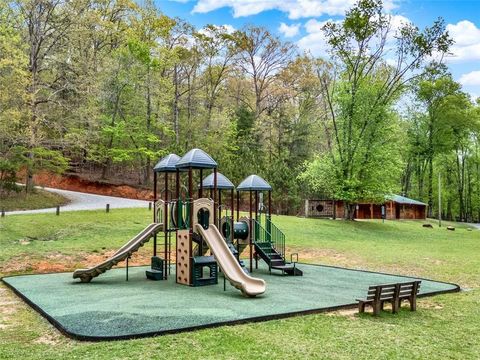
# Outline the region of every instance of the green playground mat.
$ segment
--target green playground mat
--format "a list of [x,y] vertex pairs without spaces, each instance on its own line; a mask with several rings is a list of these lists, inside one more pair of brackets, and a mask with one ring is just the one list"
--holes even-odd
[[[263,278],[267,283],[267,289],[264,294],[255,298],[246,298],[227,282],[225,292],[223,278],[220,274],[218,285],[199,287],[190,287],[176,284],[172,265],[172,276],[166,281],[148,281],[145,276],[146,267],[130,267],[129,279],[127,283],[124,268],[116,268],[85,284],[80,283],[72,278],[72,273],[63,273],[6,277],[2,280],[28,303],[66,335],[81,340],[109,340],[150,336],[234,323],[265,320],[350,307],[354,306],[356,298],[365,296],[368,285],[408,281],[413,278],[408,277],[318,265],[297,264],[305,272],[303,277],[289,277],[272,274],[264,267],[254,271],[253,276]],[[422,279],[420,296],[459,291],[458,285]]]

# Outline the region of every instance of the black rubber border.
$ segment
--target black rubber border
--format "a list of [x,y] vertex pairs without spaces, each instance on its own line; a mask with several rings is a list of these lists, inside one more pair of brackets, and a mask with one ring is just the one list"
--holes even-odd
[[[284,313],[278,314],[261,316],[229,321],[216,322],[182,328],[116,336],[93,336],[81,335],[70,331],[65,328],[61,324],[12,285],[3,279],[19,276],[59,274],[52,272],[53,273],[16,275],[3,277],[0,280],[19,297],[48,321],[64,335],[74,340],[94,342],[124,340],[145,338],[178,333],[189,332],[197,330],[251,323],[261,322],[281,319],[298,316],[330,312],[339,310],[356,308],[359,303],[354,303],[335,306]],[[419,294],[418,297],[426,297],[449,293],[455,293],[462,290],[458,284],[416,277],[365,270],[348,268],[336,266],[308,263],[297,263],[301,265],[317,266],[359,272],[369,273],[410,278],[440,283],[455,287],[449,290],[440,290],[423,294]]]

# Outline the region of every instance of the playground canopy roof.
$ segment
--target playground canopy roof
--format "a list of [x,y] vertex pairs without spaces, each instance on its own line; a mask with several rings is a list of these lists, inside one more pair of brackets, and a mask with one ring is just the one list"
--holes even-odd
[[[217,189],[227,190],[235,188],[234,184],[225,176],[217,171]],[[214,174],[212,173],[203,179],[202,184],[204,189],[213,189],[214,187]]]
[[177,169],[193,168],[202,169],[208,169],[217,168],[218,164],[212,157],[202,150],[197,148],[194,148],[185,154],[176,164]]
[[428,204],[419,201],[402,196],[398,195],[388,195],[390,196],[386,196],[386,200],[394,201],[395,202],[400,204],[411,205],[421,205],[425,206]]
[[180,156],[179,156],[175,154],[171,153],[162,158],[154,167],[154,172],[176,172],[176,166],[175,166],[180,159]]
[[237,190],[238,191],[270,191],[273,189],[272,188],[264,179],[257,175],[251,175],[246,178],[238,185]]

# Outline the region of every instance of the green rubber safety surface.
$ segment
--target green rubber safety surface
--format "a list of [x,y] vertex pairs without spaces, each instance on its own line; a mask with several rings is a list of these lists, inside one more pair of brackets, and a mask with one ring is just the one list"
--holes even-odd
[[[409,281],[413,278],[323,266],[298,264],[305,274],[301,277],[281,276],[274,272],[271,276],[265,266],[255,271],[253,276],[265,279],[267,286],[266,293],[255,298],[246,298],[226,281],[226,292],[221,274],[217,285],[198,287],[190,287],[176,284],[172,265],[172,274],[167,281],[152,281],[145,278],[145,271],[149,267],[134,267],[129,269],[129,282],[125,281],[125,268],[116,268],[84,284],[73,279],[71,273],[64,273],[7,277],[2,280],[65,333],[70,336],[85,340],[95,340],[154,335],[233,322],[265,320],[271,318],[288,316],[294,313],[321,311],[333,308],[348,307],[355,303],[355,298],[364,298],[369,285]],[[422,280],[420,295],[432,295],[437,293],[458,291],[458,285]]]

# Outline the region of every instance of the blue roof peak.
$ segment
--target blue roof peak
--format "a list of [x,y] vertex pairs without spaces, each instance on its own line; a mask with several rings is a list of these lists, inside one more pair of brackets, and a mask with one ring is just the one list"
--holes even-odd
[[246,178],[238,185],[237,190],[238,191],[271,191],[272,187],[261,177],[257,175],[251,175]]
[[154,172],[176,172],[176,165],[180,158],[179,156],[173,153],[171,153],[162,158],[153,168]]
[[185,154],[176,164],[176,168],[199,168],[197,169],[204,168],[209,169],[216,168],[218,165],[216,161],[212,157],[202,150],[195,147]]
[[[217,171],[217,189],[225,190],[234,189],[235,187],[233,183],[225,176]],[[203,179],[202,184],[204,189],[213,189],[214,187],[214,174],[212,173]]]

